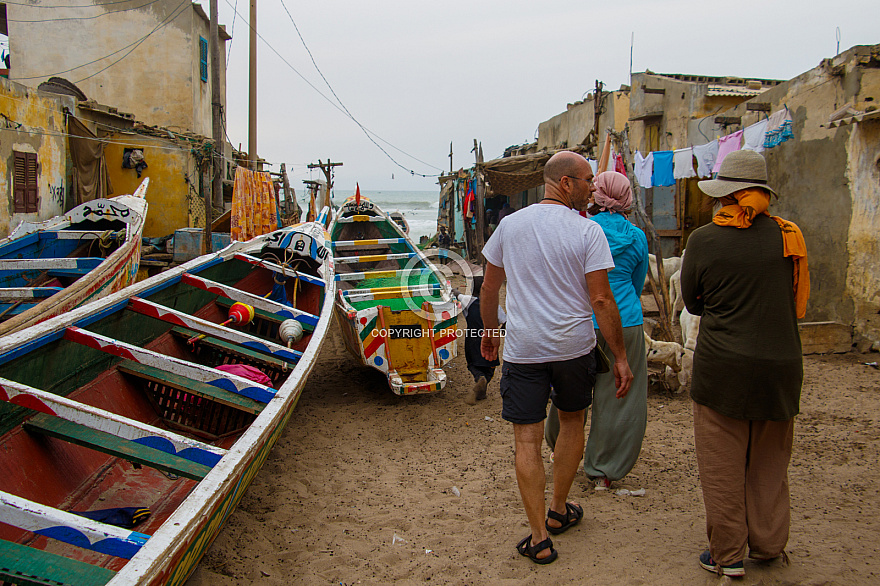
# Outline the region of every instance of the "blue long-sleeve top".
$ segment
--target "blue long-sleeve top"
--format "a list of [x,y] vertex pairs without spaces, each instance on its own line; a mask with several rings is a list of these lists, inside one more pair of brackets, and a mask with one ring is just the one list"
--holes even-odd
[[[643,231],[629,222],[625,215],[606,211],[590,217],[599,224],[604,232],[612,253],[615,266],[608,274],[609,282],[620,314],[622,327],[641,325],[643,321],[643,316],[640,297],[646,278],[648,267],[648,253],[647,240]],[[594,315],[594,328],[599,329]]]

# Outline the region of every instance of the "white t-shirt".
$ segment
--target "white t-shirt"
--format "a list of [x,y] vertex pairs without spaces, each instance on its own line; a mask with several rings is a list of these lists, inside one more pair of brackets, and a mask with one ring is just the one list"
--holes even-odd
[[593,314],[585,277],[586,273],[614,267],[613,258],[601,227],[596,223],[561,205],[533,204],[506,218],[498,227],[481,251],[488,262],[505,270],[507,285],[507,330],[504,345],[504,361],[529,364],[573,359],[589,353],[595,345],[596,339],[592,321]]

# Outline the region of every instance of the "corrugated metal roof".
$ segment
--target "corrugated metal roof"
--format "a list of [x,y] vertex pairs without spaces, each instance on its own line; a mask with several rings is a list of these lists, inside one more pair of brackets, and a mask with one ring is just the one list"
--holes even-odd
[[708,87],[707,96],[727,96],[750,97],[756,96],[766,91],[770,87],[763,87],[755,89],[751,89],[745,86],[731,85],[726,85],[710,84]]

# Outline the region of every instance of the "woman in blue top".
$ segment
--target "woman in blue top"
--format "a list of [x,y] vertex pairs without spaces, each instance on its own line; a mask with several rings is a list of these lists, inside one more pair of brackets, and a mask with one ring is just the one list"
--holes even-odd
[[[607,489],[612,481],[621,479],[630,472],[639,455],[647,421],[647,364],[640,294],[644,285],[648,267],[648,249],[645,234],[626,219],[632,207],[632,193],[630,183],[626,176],[616,172],[599,173],[594,182],[596,189],[589,211],[591,218],[602,227],[611,250],[616,267],[607,274],[620,313],[629,364],[634,376],[630,392],[622,399],[615,398],[615,380],[612,372],[598,374],[595,386],[589,435],[585,450],[584,465],[585,474],[595,482],[597,489]],[[558,433],[558,416],[552,405],[545,427],[545,437],[552,450]],[[599,346],[613,364],[614,356],[594,321]]]

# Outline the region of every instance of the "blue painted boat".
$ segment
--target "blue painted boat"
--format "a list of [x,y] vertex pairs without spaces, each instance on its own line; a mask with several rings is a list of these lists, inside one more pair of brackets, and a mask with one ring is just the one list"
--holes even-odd
[[183,584],[232,512],[275,443],[292,412],[328,331],[334,304],[334,264],[325,227],[329,210],[324,210],[317,223],[298,224],[202,257],[46,321],[0,339],[0,581],[34,584]]

